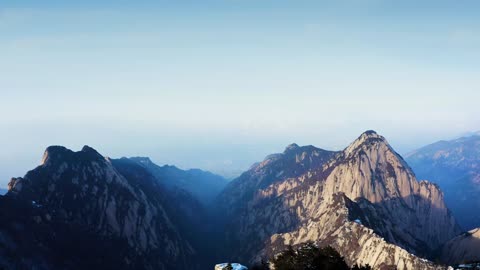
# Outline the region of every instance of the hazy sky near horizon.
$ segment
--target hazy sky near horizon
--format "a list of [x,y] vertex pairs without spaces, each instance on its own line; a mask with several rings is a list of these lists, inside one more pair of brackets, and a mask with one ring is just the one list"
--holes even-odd
[[0,2],[0,137],[0,186],[5,186],[11,176],[20,176],[39,163],[44,149],[49,145],[64,145],[78,151],[85,143],[112,157],[147,155],[159,164],[170,163],[184,168],[198,167],[226,174],[237,173],[272,152],[281,152],[288,143],[311,144],[328,149],[342,149],[366,129],[373,129],[385,136],[400,153],[440,139],[447,139],[466,132],[480,129],[480,30],[480,1],[385,1],[377,0],[353,1],[251,0],[183,1],[4,1]]

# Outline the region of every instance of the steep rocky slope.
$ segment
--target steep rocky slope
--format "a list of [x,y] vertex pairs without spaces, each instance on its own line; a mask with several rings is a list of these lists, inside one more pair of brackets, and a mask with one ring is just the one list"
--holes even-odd
[[377,269],[445,269],[445,267],[439,266],[420,258],[397,246],[388,242],[371,228],[373,222],[379,222],[371,216],[363,211],[359,205],[352,201],[342,193],[338,193],[328,198],[329,201],[324,203],[322,211],[323,213],[318,219],[306,222],[299,228],[290,232],[274,235],[269,239],[266,250],[258,255],[258,260],[261,257],[270,257],[283,250],[289,245],[295,246],[308,241],[316,241],[319,245],[324,246],[328,245],[333,247],[340,252],[349,265],[369,265]]
[[105,269],[184,269],[192,267],[192,259],[196,254],[189,241],[188,236],[184,235],[178,222],[187,219],[178,211],[174,212],[170,202],[172,198],[161,186],[156,179],[143,168],[135,164],[106,159],[93,149],[86,146],[79,152],[74,152],[62,147],[54,146],[46,149],[41,165],[28,173],[22,178],[13,178],[9,184],[9,192],[0,201],[0,266],[9,269],[82,269],[103,267]]
[[480,135],[474,135],[449,141],[441,141],[421,148],[407,155],[406,159],[413,169],[419,178],[428,179],[439,184],[442,189],[445,193],[445,199],[446,203],[462,227],[466,229],[472,229],[480,226],[480,216],[473,212],[472,209],[480,209]]
[[149,158],[143,157],[134,157],[130,159],[146,169],[162,183],[166,187],[169,189],[182,189],[188,192],[205,205],[209,205],[212,201],[223,189],[228,183],[226,179],[218,175],[197,169],[182,170],[174,166],[167,165],[159,166],[151,161]]
[[268,158],[232,182],[218,200],[218,204],[225,207],[223,211],[226,221],[223,225],[227,232],[226,245],[234,251],[229,256],[246,260],[268,255],[288,245],[311,240],[321,244],[332,244],[351,263],[369,263],[378,268],[397,263],[402,270],[413,266],[434,267],[409,253],[425,256],[431,254],[439,245],[459,233],[460,230],[443,202],[443,195],[436,185],[424,181],[418,182],[411,170],[402,158],[394,151],[383,137],[372,131],[367,131],[342,152],[331,152],[311,147],[289,146],[283,154]]
[[297,177],[303,175],[313,168],[321,168],[325,163],[333,158],[337,152],[320,149],[313,146],[303,146],[301,147],[296,144],[292,144],[287,147],[283,153],[273,154],[265,158],[262,162],[254,164],[251,168],[229,184],[218,197],[216,203],[223,208],[224,211],[231,212],[235,212],[244,206],[240,203],[251,200],[258,190],[262,190],[275,183],[282,182],[287,179]]
[[477,228],[462,234],[452,239],[445,244],[442,249],[440,258],[446,263],[455,264],[467,263],[472,262],[480,262],[480,228]]

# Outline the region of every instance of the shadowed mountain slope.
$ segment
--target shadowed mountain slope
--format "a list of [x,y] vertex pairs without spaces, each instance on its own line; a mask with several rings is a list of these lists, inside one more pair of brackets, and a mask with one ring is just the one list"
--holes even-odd
[[146,169],[162,183],[166,188],[183,189],[191,194],[205,206],[209,205],[212,201],[223,189],[228,183],[227,179],[209,172],[196,169],[182,170],[174,166],[167,165],[159,166],[152,162],[149,158],[143,157],[134,157],[130,159]]
[[[173,207],[175,197],[165,190],[148,171],[132,162],[127,163],[120,160],[111,160],[102,156],[92,148],[85,146],[80,152],[74,152],[63,147],[53,146],[46,150],[40,166],[29,172],[22,178],[13,178],[9,184],[9,192],[0,200],[0,238],[1,254],[0,265],[8,269],[82,269],[90,268],[117,269],[199,269],[195,264],[197,253],[191,243],[191,237],[183,231],[180,222],[186,222],[187,217],[180,211]],[[182,200],[189,212],[197,207],[194,200]]]
[[469,230],[480,226],[480,217],[474,209],[480,209],[480,135],[474,135],[469,137],[465,137],[449,141],[441,141],[421,148],[407,155],[406,159],[412,167],[418,177],[422,179],[428,179],[440,185],[445,194],[445,199],[446,203],[462,227]]

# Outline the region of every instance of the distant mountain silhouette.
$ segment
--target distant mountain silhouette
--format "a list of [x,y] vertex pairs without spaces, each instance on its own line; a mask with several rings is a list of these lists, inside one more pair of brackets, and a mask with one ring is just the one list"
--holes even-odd
[[478,215],[478,209],[480,209],[480,136],[473,134],[472,136],[464,137],[449,141],[440,141],[421,148],[407,155],[406,159],[412,167],[418,178],[423,179],[428,179],[440,185],[445,195],[445,201],[462,227],[469,230],[480,226],[480,215]]
[[190,193],[203,204],[206,205],[210,204],[213,199],[219,194],[228,183],[226,179],[218,175],[198,169],[182,170],[174,166],[169,165],[159,166],[146,157],[132,157],[130,159],[146,169],[160,181],[165,187],[169,188],[173,187],[183,189]]

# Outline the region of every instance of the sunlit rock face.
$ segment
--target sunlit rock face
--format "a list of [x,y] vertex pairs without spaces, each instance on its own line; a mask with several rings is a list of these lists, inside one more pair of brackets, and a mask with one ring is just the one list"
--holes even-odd
[[272,256],[284,249],[288,245],[294,246],[309,241],[315,241],[322,245],[329,245],[338,250],[349,264],[369,265],[377,269],[381,269],[395,266],[395,269],[444,269],[444,267],[436,265],[426,259],[422,259],[412,254],[406,250],[387,241],[374,230],[369,228],[375,226],[374,222],[378,222],[377,217],[363,210],[360,205],[352,201],[341,192],[330,197],[322,204],[322,215],[316,219],[303,224],[297,229],[286,233],[276,234],[269,239],[269,243],[264,251],[264,255]]
[[428,179],[440,185],[445,194],[445,200],[447,205],[459,223],[464,229],[469,230],[480,227],[480,216],[473,209],[480,209],[480,135],[476,135],[457,139],[449,141],[441,141],[428,145],[410,153],[406,157],[406,159],[413,169],[418,177],[424,179]]
[[325,180],[323,196],[341,192],[353,200],[360,198],[372,203],[380,214],[385,216],[384,220],[396,226],[386,226],[382,229],[377,228],[388,240],[421,253],[435,250],[441,244],[446,241],[453,235],[459,234],[460,230],[444,203],[443,194],[437,186],[427,181],[417,181],[413,172],[403,159],[394,151],[384,138],[375,133],[365,132],[345,150],[329,176]]
[[[145,170],[136,164],[105,158],[93,149],[87,146],[77,153],[63,147],[53,146],[46,150],[40,166],[29,172],[22,178],[14,178],[9,184],[9,191],[0,203],[3,215],[0,216],[0,244],[3,248],[1,252],[13,252],[25,257],[20,265],[28,269],[33,265],[45,265],[46,269],[79,269],[107,265],[111,268],[124,269],[186,269],[195,253],[189,242],[178,229],[179,213],[172,214],[169,198],[157,181]],[[0,264],[8,268],[19,262],[10,256],[1,257]],[[16,213],[21,209],[24,213],[21,217]],[[30,242],[25,244],[25,237],[29,238]]]
[[470,231],[457,236],[449,241],[443,245],[440,257],[444,263],[455,264],[460,264],[472,262],[476,262],[480,261],[480,228],[477,228]]
[[413,255],[428,256],[444,242],[459,233],[460,229],[443,202],[443,195],[437,186],[425,181],[419,182],[405,161],[395,152],[384,138],[373,131],[366,131],[342,152],[332,152],[310,147],[289,146],[283,154],[273,156],[260,163],[231,183],[220,197],[217,204],[228,207],[224,212],[228,221],[224,226],[227,233],[227,245],[234,248],[234,255],[243,260],[257,260],[264,256],[270,256],[290,244],[297,244],[308,241],[314,241],[321,245],[329,244],[337,248],[350,264],[359,263],[363,264],[368,263],[377,268],[401,262],[398,269],[418,269],[410,267],[425,267],[420,269],[436,268],[432,264]]

